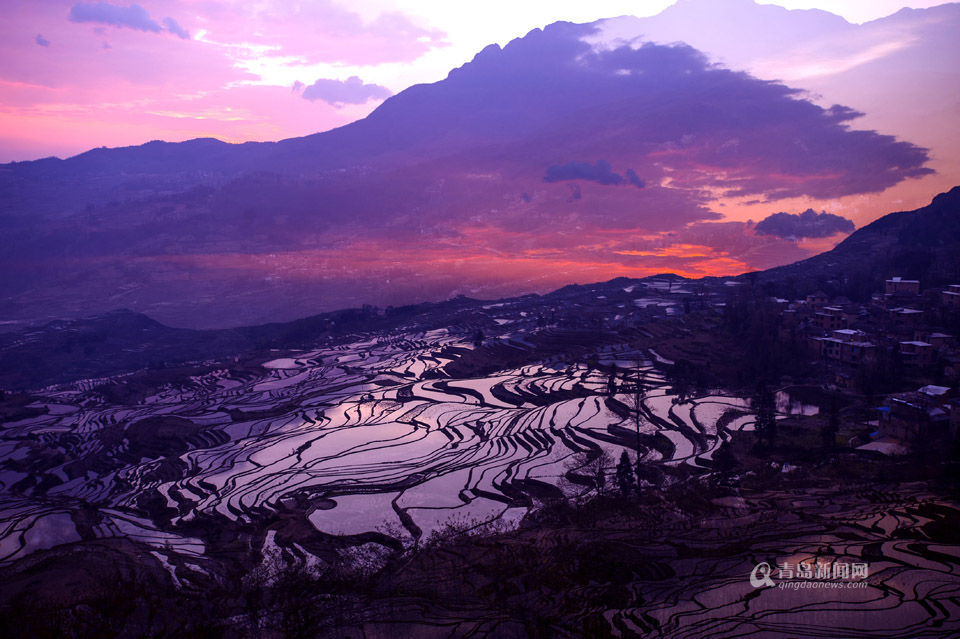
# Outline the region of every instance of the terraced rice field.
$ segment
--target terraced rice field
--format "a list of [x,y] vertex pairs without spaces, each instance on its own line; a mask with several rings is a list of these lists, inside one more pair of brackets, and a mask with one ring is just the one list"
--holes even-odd
[[[545,498],[590,489],[572,475],[590,458],[580,453],[638,454],[662,489],[686,475],[683,466],[709,471],[715,450],[733,432],[754,427],[747,400],[715,393],[681,400],[670,392],[658,352],[630,350],[606,336],[555,329],[516,335],[508,324],[477,353],[472,341],[442,330],[357,336],[337,346],[302,352],[281,352],[258,368],[222,369],[159,388],[132,406],[108,403],[90,381],[49,389],[32,408],[34,416],[3,424],[0,433],[0,564],[16,571],[31,562],[12,563],[44,549],[107,538],[130,539],[149,551],[177,587],[195,588],[234,557],[249,565],[278,551],[308,563],[323,562],[341,544],[359,551],[412,545],[453,523],[459,528],[512,528]],[[869,486],[731,492],[697,515],[664,500],[598,526],[520,529],[511,537],[482,535],[450,552],[413,554],[402,570],[383,577],[403,596],[360,602],[351,615],[363,636],[390,636],[443,626],[455,636],[500,636],[535,614],[554,620],[552,628],[581,628],[587,613],[604,628],[603,636],[747,636],[926,637],[954,635],[960,618],[956,505],[919,483],[885,492]],[[777,587],[754,588],[747,577],[760,561],[774,567],[813,563],[861,563],[869,572],[857,588],[787,590],[779,572]],[[519,361],[517,350],[533,353],[551,353],[529,364],[470,378],[461,375],[481,361]],[[631,383],[640,375],[645,385],[639,412],[632,410]],[[496,593],[524,593],[515,610]],[[617,392],[610,394],[610,371],[617,365]],[[487,575],[506,570],[507,577],[492,586]]]
[[[597,370],[560,358],[477,378],[448,378],[444,367],[470,351],[472,344],[443,330],[363,337],[337,348],[280,354],[255,375],[233,376],[223,369],[157,390],[134,407],[107,404],[83,382],[44,394],[45,415],[3,425],[0,449],[0,561],[7,562],[43,548],[91,537],[127,536],[166,552],[200,556],[207,550],[204,531],[219,520],[255,526],[279,512],[300,512],[320,534],[353,535],[379,530],[415,540],[451,522],[481,524],[495,520],[518,522],[539,497],[557,490],[577,453],[604,450],[616,459],[624,448],[636,454],[635,420],[626,410],[627,396],[607,397],[608,369],[615,362],[623,373],[640,359],[646,388],[640,424],[642,458],[649,464],[702,464],[727,434],[715,425],[727,411],[743,409],[743,399],[707,397],[679,402],[670,394],[651,354],[627,351],[625,346],[599,346]],[[502,335],[495,348],[529,348],[521,336]],[[562,330],[543,339],[563,340]]]
[[[471,546],[420,558],[394,576],[405,596],[363,605],[356,615],[363,620],[350,629],[356,636],[414,636],[440,626],[452,637],[531,636],[520,629],[531,619],[550,619],[550,636],[579,637],[588,624],[596,637],[703,637],[916,638],[955,637],[960,630],[960,553],[954,532],[960,511],[921,485],[901,485],[893,492],[832,486],[801,491],[777,490],[714,499],[712,513],[694,517],[661,503],[626,516],[614,514],[599,525],[546,527],[477,542]],[[761,562],[770,566],[771,584],[752,585],[749,576]],[[834,570],[860,565],[860,574]]]

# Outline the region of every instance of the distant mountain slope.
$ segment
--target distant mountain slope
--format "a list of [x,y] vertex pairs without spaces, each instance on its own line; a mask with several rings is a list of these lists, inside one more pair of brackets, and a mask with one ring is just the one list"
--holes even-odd
[[923,288],[960,283],[960,185],[947,192],[937,195],[928,206],[912,211],[891,213],[856,231],[830,251],[796,263],[767,270],[758,275],[760,281],[782,284],[789,280],[801,286],[830,285],[835,289],[863,298],[872,291],[880,290],[882,281],[893,276],[902,276],[920,280]]
[[200,364],[208,360],[221,360],[237,355],[255,359],[271,348],[300,348],[319,339],[332,340],[360,332],[390,330],[407,324],[426,331],[436,327],[450,327],[465,322],[484,322],[477,314],[483,302],[466,298],[458,298],[437,304],[424,303],[393,309],[383,316],[371,309],[345,309],[286,322],[227,329],[196,330],[165,326],[145,315],[122,309],[96,316],[66,321],[61,320],[0,334],[0,389],[34,389],[48,385],[113,376],[146,368],[161,370],[187,363]]
[[197,331],[167,327],[143,315],[124,310],[118,310],[101,316],[70,321],[59,321],[17,332],[0,335],[0,389],[34,388],[56,383],[114,375],[144,368],[227,356],[252,348],[254,342],[240,331]]

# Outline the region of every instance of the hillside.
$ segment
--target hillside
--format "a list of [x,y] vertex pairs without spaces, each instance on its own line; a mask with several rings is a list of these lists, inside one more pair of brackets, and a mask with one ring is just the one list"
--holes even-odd
[[884,280],[896,275],[920,280],[922,289],[960,282],[960,185],[935,197],[929,205],[916,210],[891,213],[856,231],[830,251],[796,263],[767,270],[758,274],[759,281],[781,286],[789,283],[807,293],[817,288],[832,289],[832,294],[843,294],[855,299],[868,299],[871,292],[881,289]]

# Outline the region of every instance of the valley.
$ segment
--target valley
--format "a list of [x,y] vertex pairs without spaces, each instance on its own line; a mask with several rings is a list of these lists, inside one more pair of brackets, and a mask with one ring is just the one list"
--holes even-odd
[[[87,529],[97,538],[122,531],[162,550],[165,545],[195,553],[204,528],[222,519],[250,524],[271,520],[278,512],[297,511],[323,535],[358,535],[389,528],[414,541],[452,521],[520,520],[539,496],[560,494],[557,486],[576,453],[636,453],[637,434],[623,395],[608,393],[611,366],[622,385],[640,372],[644,389],[641,455],[645,463],[669,466],[684,464],[702,468],[727,432],[750,424],[745,417],[716,428],[725,413],[741,412],[748,403],[736,397],[712,396],[679,400],[653,363],[659,356],[614,342],[615,332],[594,341],[594,367],[561,356],[482,377],[451,378],[445,369],[477,348],[470,339],[442,330],[363,336],[329,349],[290,353],[263,363],[260,374],[235,375],[223,368],[158,389],[131,406],[109,404],[82,381],[39,393],[30,406],[43,414],[3,424],[2,481],[5,505],[2,561],[11,561],[39,548],[82,538],[70,520],[77,509],[94,506],[103,521]],[[500,332],[485,339],[493,349],[529,351],[549,341],[584,346],[585,332],[577,329],[543,329],[527,337],[511,331],[513,320],[503,319]]]

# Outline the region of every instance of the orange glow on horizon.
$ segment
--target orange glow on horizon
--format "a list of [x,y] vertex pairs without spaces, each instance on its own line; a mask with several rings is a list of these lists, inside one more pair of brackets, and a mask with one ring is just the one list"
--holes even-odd
[[[287,280],[308,282],[334,278],[346,281],[353,279],[419,277],[430,279],[448,279],[497,286],[526,283],[523,287],[543,292],[568,284],[603,281],[618,277],[639,278],[667,272],[690,278],[709,276],[730,276],[750,270],[746,264],[723,254],[712,253],[707,247],[691,245],[674,245],[659,251],[627,251],[607,252],[579,254],[575,251],[566,257],[542,257],[524,254],[494,255],[487,251],[446,246],[404,246],[399,243],[362,242],[333,250],[316,249],[278,253],[243,254],[239,253],[162,255],[138,257],[127,261],[147,266],[160,263],[177,268],[185,277],[217,278],[227,275],[257,278],[277,277]],[[645,258],[635,263],[618,262],[618,257]],[[96,258],[87,262],[106,262],[111,258]]]

